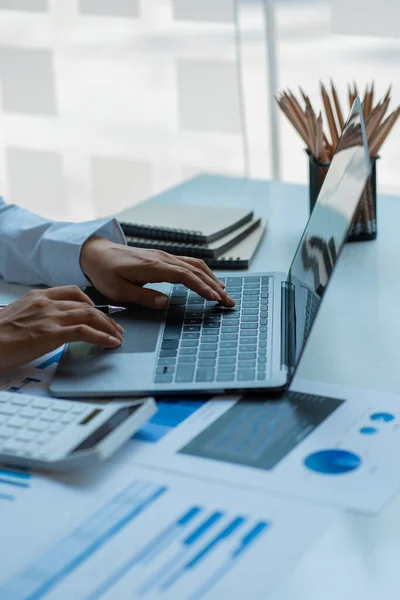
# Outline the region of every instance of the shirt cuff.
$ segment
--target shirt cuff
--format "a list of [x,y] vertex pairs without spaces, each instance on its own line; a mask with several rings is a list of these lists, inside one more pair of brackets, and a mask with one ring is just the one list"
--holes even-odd
[[[94,236],[99,236],[104,237],[113,242],[126,245],[126,239],[118,222],[114,219],[108,219],[79,223],[75,223],[63,228],[62,232],[54,232],[52,238],[53,243],[52,248],[53,253],[52,262],[53,266],[51,275],[52,285],[62,285],[73,284],[81,287],[85,287],[92,284],[82,271],[80,264],[80,257],[83,244],[90,238]],[[58,274],[55,273],[56,263],[58,266]]]

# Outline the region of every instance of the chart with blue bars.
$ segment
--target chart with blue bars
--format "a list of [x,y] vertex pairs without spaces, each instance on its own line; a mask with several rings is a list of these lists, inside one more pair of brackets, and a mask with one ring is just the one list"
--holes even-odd
[[8,502],[12,502],[18,499],[19,495],[26,492],[31,486],[32,475],[27,471],[19,469],[17,470],[0,467],[0,506],[3,501]]
[[40,370],[43,370],[53,365],[58,363],[60,361],[61,357],[63,351],[58,351],[38,364],[36,368]]
[[171,432],[171,431],[190,417],[202,407],[207,400],[207,397],[202,400],[188,399],[177,400],[160,398],[157,402],[158,410],[148,422],[135,434],[134,439],[149,443],[156,443]]
[[[73,598],[77,600],[92,600],[121,598],[178,600],[204,600],[238,563],[250,548],[266,535],[272,524],[267,520],[253,518],[246,514],[232,514],[218,507],[210,507],[201,503],[176,506],[177,495],[169,499],[169,486],[160,486],[148,481],[137,480],[115,496],[26,569],[0,588],[0,597],[4,600],[30,600],[51,599],[55,593],[57,598]],[[147,511],[151,511],[157,523],[157,531],[146,538],[147,525],[138,528],[136,524]],[[97,572],[95,588],[89,573]],[[121,561],[106,559],[111,556],[123,557]]]
[[57,351],[40,360],[26,371],[16,371],[13,375],[2,378],[0,376],[0,390],[9,391],[15,393],[25,393],[39,395],[46,394],[47,383],[60,359],[63,351]]

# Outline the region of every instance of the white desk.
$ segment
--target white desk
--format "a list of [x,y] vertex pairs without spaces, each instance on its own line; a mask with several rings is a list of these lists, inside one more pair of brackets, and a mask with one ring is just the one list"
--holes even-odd
[[[400,370],[398,366],[398,349],[400,345],[400,320],[397,315],[399,290],[397,261],[400,254],[400,239],[397,231],[400,220],[400,197],[379,197],[378,241],[347,245],[341,258],[312,333],[299,370],[301,377],[389,391],[400,391]],[[315,547],[308,552],[294,570],[268,599],[275,600],[383,600],[398,599],[400,587],[397,575],[400,552],[400,499],[394,502],[379,518],[372,519],[349,514],[341,516]],[[287,270],[308,215],[307,189],[302,186],[235,179],[204,175],[201,196],[189,198],[192,204],[208,203],[218,189],[218,204],[229,206],[251,204],[258,214],[265,214],[269,221],[267,234],[251,270]],[[3,283],[0,287],[0,303],[7,293],[6,302],[23,291],[17,286],[9,288]],[[164,202],[172,201],[172,193],[166,192],[163,197]],[[182,197],[180,202],[187,202],[188,198]]]

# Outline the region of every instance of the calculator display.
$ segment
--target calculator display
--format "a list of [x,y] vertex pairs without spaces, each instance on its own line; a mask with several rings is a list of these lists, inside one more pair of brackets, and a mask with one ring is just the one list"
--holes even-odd
[[89,449],[94,447],[108,435],[117,429],[117,427],[134,413],[141,406],[140,402],[136,405],[122,408],[115,413],[112,417],[92,433],[82,442],[78,446],[73,449],[71,453],[73,453]]

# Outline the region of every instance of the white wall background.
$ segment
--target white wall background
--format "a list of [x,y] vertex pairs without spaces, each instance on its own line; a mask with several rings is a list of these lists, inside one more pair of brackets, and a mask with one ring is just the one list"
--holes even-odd
[[[49,216],[77,220],[109,214],[204,170],[243,175],[244,171],[244,142],[251,140],[253,175],[268,177],[267,99],[261,3],[248,15],[240,13],[240,28],[245,38],[249,25],[256,44],[241,52],[240,59],[253,65],[246,78],[247,97],[243,115],[239,91],[234,0],[0,0],[0,188],[6,199]],[[252,118],[252,98],[257,98],[257,119]]]
[[[249,176],[271,178],[271,149],[268,119],[270,96],[267,86],[263,0],[236,0],[240,6],[239,16],[241,73],[244,84],[244,120],[239,89],[234,0],[0,0],[0,192],[9,200],[51,217],[79,220],[109,214],[204,170],[239,175],[245,174],[244,148],[248,147]],[[400,40],[372,36],[370,30],[353,30],[358,10],[364,7],[363,23],[371,25],[372,5],[386,8],[391,1],[399,11],[400,0],[276,0],[279,86],[296,90],[299,84],[309,92],[315,105],[320,106],[318,83],[333,77],[344,99],[348,82],[356,79],[361,89],[373,78],[380,94],[393,82],[394,105],[400,102]],[[307,183],[307,162],[302,142],[283,117],[279,115],[283,180]],[[384,147],[378,169],[379,189],[395,191],[400,187],[400,121]],[[384,18],[396,28],[399,21]]]

